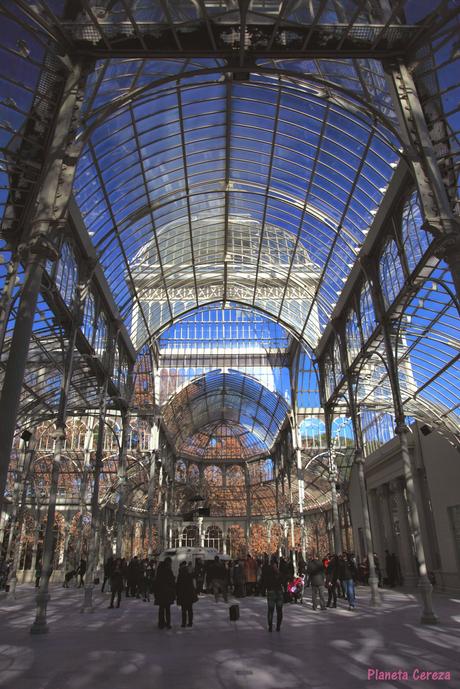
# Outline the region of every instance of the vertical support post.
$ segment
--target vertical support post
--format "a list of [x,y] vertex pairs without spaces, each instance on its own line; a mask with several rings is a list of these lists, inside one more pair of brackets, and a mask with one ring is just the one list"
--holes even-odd
[[129,415],[128,406],[122,408],[121,412],[122,420],[122,435],[119,453],[118,469],[119,489],[119,499],[116,514],[116,558],[122,557],[123,536],[123,523],[124,519],[127,482],[127,442],[129,431]]
[[36,209],[31,225],[30,237],[25,248],[25,276],[22,290],[0,397],[0,417],[3,421],[0,425],[0,510],[3,503],[12,446],[35,314],[45,263],[48,257],[56,258],[56,250],[52,240],[53,233],[61,229],[66,220],[68,206],[75,169],[82,144],[75,141],[84,84],[83,72],[80,64],[76,64],[70,70],[58,108],[52,140],[45,162],[48,168],[45,172],[37,200]]
[[439,621],[433,609],[432,598],[432,586],[427,575],[425,554],[420,532],[420,524],[410,455],[407,436],[409,432],[405,419],[404,409],[389,324],[386,315],[381,289],[378,278],[378,271],[374,265],[370,264],[368,269],[372,274],[371,284],[375,313],[381,324],[386,356],[388,375],[391,387],[396,421],[395,433],[399,437],[402,463],[406,484],[406,493],[409,509],[409,521],[417,555],[419,572],[419,587],[422,599],[422,609],[421,624],[435,624]]
[[365,477],[364,470],[364,456],[361,447],[357,445],[355,452],[355,461],[358,471],[358,478],[363,516],[364,532],[366,544],[369,567],[369,584],[371,592],[371,605],[378,608],[381,604],[381,598],[378,586],[379,582],[375,567],[374,550],[370,520]]
[[159,440],[159,421],[155,420],[151,427],[150,442],[150,455],[149,478],[147,500],[147,513],[148,535],[148,557],[151,558],[153,554],[153,530],[154,508],[155,483],[156,473],[156,465],[158,460]]
[[202,549],[204,545],[205,536],[203,528],[203,522],[204,520],[202,516],[199,516],[197,519],[198,528],[199,540],[199,544]]
[[16,283],[19,265],[19,253],[16,249],[7,266],[7,273],[2,292],[0,296],[0,354],[3,350],[3,349],[12,303],[13,294]]
[[336,554],[342,553],[342,547],[339,516],[338,510],[337,491],[336,486],[338,479],[338,471],[335,462],[334,452],[332,449],[329,454],[329,471],[328,480],[330,485],[331,495],[332,528],[333,545],[333,549]]
[[420,531],[420,521],[416,499],[415,489],[412,465],[408,443],[408,435],[409,431],[404,418],[400,417],[396,419],[396,432],[400,440],[401,454],[406,487],[406,494],[409,507],[408,517],[411,530],[414,541],[419,573],[419,587],[422,599],[422,611],[421,622],[424,624],[437,624],[439,620],[433,609],[432,600],[432,585],[428,578],[427,571],[425,554]]
[[293,445],[295,449],[296,465],[296,471],[298,490],[298,502],[300,529],[300,546],[302,557],[305,561],[306,557],[307,540],[306,536],[304,507],[305,499],[305,483],[302,462],[301,440],[297,414],[297,406],[294,405],[292,421]]
[[[100,475],[102,470],[105,433],[106,428],[107,396],[109,378],[109,374],[106,372],[100,393],[100,400],[98,420],[98,431],[93,470],[93,485],[91,497],[91,525],[88,546],[88,551],[87,568],[85,576],[84,596],[82,605],[81,612],[93,612],[93,596],[95,572],[98,562],[100,527],[100,512],[99,501]],[[109,361],[111,365],[113,358],[113,345],[109,350]]]
[[18,470],[20,477],[18,477],[21,493],[18,497],[17,511],[14,521],[11,525],[11,532],[14,532],[14,544],[12,556],[12,565],[10,570],[8,598],[16,598],[17,572],[19,565],[21,537],[24,521],[29,473],[34,454],[35,439],[33,436],[26,447],[26,441],[24,441],[23,454],[21,466]]
[[246,515],[245,526],[246,552],[249,553],[250,551],[250,541],[252,521],[252,512],[251,491],[250,478],[248,470],[245,465],[245,476],[246,498]]
[[36,618],[30,630],[31,634],[40,634],[48,632],[47,615],[47,606],[50,598],[49,591],[49,582],[52,571],[55,516],[62,452],[66,435],[65,428],[67,413],[67,406],[72,375],[75,350],[75,344],[78,327],[78,315],[80,311],[80,298],[78,294],[75,301],[76,306],[73,321],[71,327],[62,380],[58,412],[56,422],[55,441],[51,474],[49,496],[42,560],[42,574],[37,599]]

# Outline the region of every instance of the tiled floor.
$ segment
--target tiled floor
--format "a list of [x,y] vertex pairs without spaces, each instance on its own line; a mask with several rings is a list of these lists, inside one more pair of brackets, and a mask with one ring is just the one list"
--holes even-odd
[[[240,601],[241,616],[237,624],[229,621],[228,606],[204,596],[195,606],[195,624],[191,630],[179,627],[179,608],[173,607],[173,629],[161,631],[156,628],[157,608],[141,600],[123,599],[121,609],[108,610],[108,595],[97,593],[94,613],[80,614],[81,590],[52,588],[49,609],[50,633],[42,636],[30,636],[29,629],[34,617],[33,590],[19,586],[17,601],[0,600],[0,689],[358,689],[366,687],[460,687],[460,599],[441,595],[435,596],[435,606],[442,622],[435,628],[419,625],[420,609],[415,595],[385,590],[383,606],[376,612],[369,605],[368,589],[358,588],[358,609],[351,613],[341,601],[337,610],[313,611],[310,605],[285,605],[282,632],[269,634],[266,628],[266,604],[263,598],[247,598]],[[368,668],[390,671],[406,670],[411,678],[414,669],[452,672],[452,681],[368,680]]]

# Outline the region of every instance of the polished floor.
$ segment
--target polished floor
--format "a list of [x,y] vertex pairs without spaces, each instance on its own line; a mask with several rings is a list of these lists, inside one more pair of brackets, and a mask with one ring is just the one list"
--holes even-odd
[[[49,608],[50,634],[31,637],[29,630],[33,617],[33,590],[28,586],[22,586],[15,601],[0,600],[0,688],[5,689],[355,689],[375,686],[379,689],[410,687],[460,687],[460,596],[435,595],[435,605],[441,621],[435,628],[419,625],[420,610],[417,598],[409,592],[384,591],[383,606],[377,612],[370,607],[367,588],[358,588],[358,609],[350,612],[341,600],[337,609],[312,611],[308,595],[304,605],[285,605],[282,632],[269,634],[266,627],[266,604],[263,598],[246,598],[240,601],[241,616],[238,622],[230,622],[226,604],[204,596],[195,606],[194,628],[181,629],[178,608],[173,607],[173,629],[160,631],[156,626],[157,608],[140,600],[123,598],[121,609],[108,609],[108,595],[98,592],[94,613],[80,614],[81,590],[52,587]],[[415,669],[422,671],[451,672],[451,680],[412,678]],[[382,680],[371,678],[372,670],[400,673],[395,679]]]

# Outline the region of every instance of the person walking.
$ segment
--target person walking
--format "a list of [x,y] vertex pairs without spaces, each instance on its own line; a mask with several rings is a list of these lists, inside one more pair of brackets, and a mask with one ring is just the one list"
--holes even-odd
[[273,632],[273,623],[274,611],[276,607],[276,631],[280,632],[283,615],[283,604],[284,600],[283,581],[283,576],[280,572],[277,560],[274,555],[271,559],[270,564],[266,563],[262,568],[261,585],[267,593],[267,609],[268,631]]
[[155,583],[155,601],[159,606],[158,625],[159,629],[167,628],[171,630],[171,616],[170,607],[176,597],[176,584],[174,575],[172,571],[172,562],[171,557],[166,557],[165,560],[158,565]]
[[345,590],[349,606],[349,610],[355,609],[355,587],[353,575],[353,564],[348,557],[347,553],[344,552],[339,559],[339,578]]
[[[37,560],[35,571],[35,588],[39,588],[40,583],[40,579],[42,575],[42,564],[41,560]],[[8,572],[7,575],[8,577]]]
[[324,587],[325,573],[323,564],[314,553],[312,559],[308,562],[307,569],[307,573],[312,592],[312,606],[313,610],[316,610],[318,605],[318,597],[321,610],[327,610],[324,594]]
[[114,604],[115,596],[117,596],[117,608],[120,608],[121,597],[124,587],[122,562],[119,558],[112,562],[110,577],[111,599],[110,603],[109,608],[114,608]]
[[227,572],[224,563],[220,561],[219,555],[214,557],[214,562],[210,565],[207,576],[208,588],[211,586],[214,594],[216,603],[218,602],[218,596],[221,592],[225,602],[228,602],[228,593]]
[[327,568],[326,573],[326,584],[328,595],[327,607],[337,607],[337,583],[339,575],[339,568],[338,557],[334,554],[329,559]]
[[256,590],[257,578],[257,561],[248,553],[245,561],[244,562],[244,570],[246,586],[246,595],[254,595]]
[[201,559],[197,557],[195,564],[194,575],[196,583],[197,591],[198,595],[203,593],[203,587],[205,576],[205,568],[203,563]]
[[177,605],[181,607],[182,622],[181,627],[193,627],[193,605],[198,599],[193,574],[192,563],[181,562],[178,575],[176,587],[177,599]]
[[244,596],[245,587],[244,570],[242,564],[239,559],[235,559],[233,570],[233,575],[234,593],[235,597],[239,598]]
[[101,592],[104,592],[105,586],[107,581],[111,582],[110,581],[113,567],[114,567],[114,559],[112,555],[110,555],[105,562],[104,565],[103,571],[104,575],[103,582],[101,590]]
[[80,579],[78,587],[80,588],[84,586],[84,579],[87,567],[87,563],[85,559],[81,558],[77,573]]

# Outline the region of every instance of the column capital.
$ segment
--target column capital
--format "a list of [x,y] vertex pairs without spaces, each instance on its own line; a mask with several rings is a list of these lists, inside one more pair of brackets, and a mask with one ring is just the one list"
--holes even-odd
[[354,461],[358,464],[363,464],[364,466],[365,460],[364,453],[362,448],[355,448]]
[[54,241],[53,234],[48,231],[39,228],[39,230],[32,233],[26,242],[22,243],[18,246],[18,253],[21,259],[26,259],[30,256],[39,256],[45,259],[55,261],[59,258],[59,251]]
[[395,434],[400,436],[406,434],[410,432],[407,424],[404,419],[398,420],[397,418],[396,423],[395,430]]

